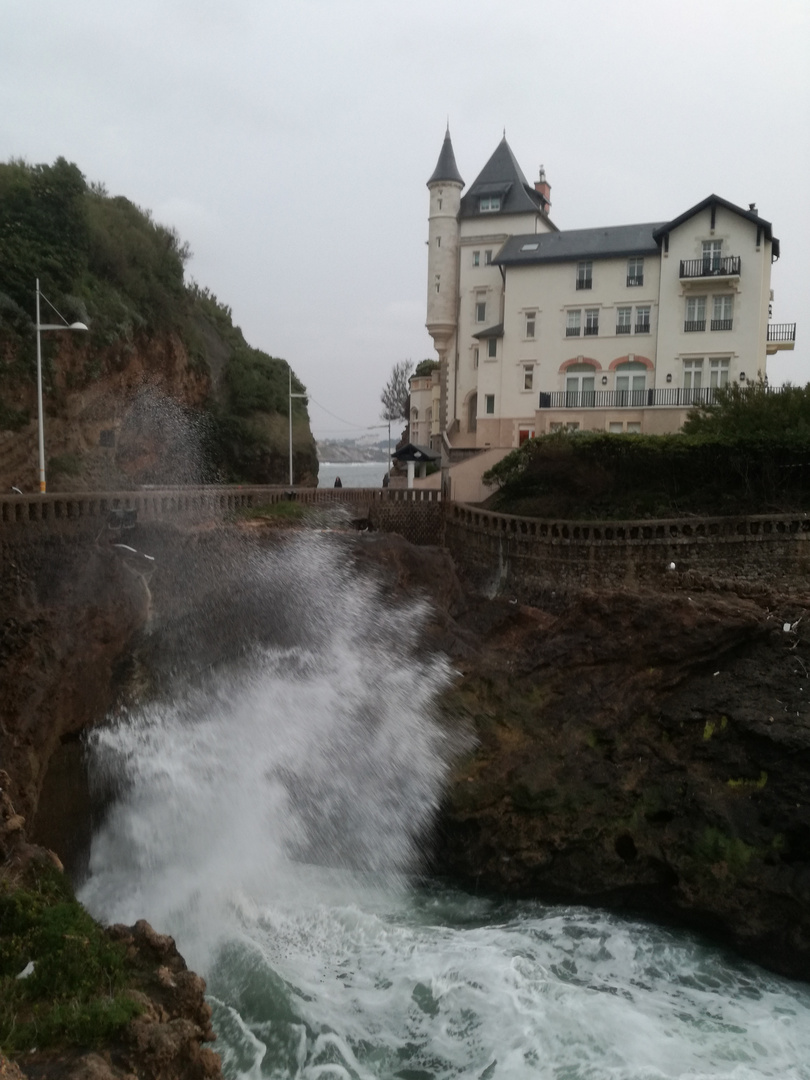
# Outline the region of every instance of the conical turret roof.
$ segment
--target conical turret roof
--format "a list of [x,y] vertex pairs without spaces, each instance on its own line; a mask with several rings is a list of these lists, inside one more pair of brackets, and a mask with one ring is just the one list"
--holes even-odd
[[439,181],[460,183],[463,187],[464,182],[457,168],[448,125],[445,137],[436,167],[428,182],[427,186]]
[[478,215],[480,197],[496,195],[501,197],[501,211],[508,213],[521,213],[541,210],[546,202],[527,181],[504,135],[494,152],[476,179],[461,200],[461,217],[468,217]]

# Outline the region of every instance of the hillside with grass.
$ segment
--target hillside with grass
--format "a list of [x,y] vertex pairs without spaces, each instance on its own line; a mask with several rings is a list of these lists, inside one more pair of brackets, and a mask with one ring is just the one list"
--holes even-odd
[[[227,304],[185,275],[191,251],[173,228],[163,225],[124,196],[111,196],[101,184],[88,184],[77,165],[60,158],[52,165],[32,165],[16,160],[0,165],[0,485],[37,489],[36,280],[43,296],[41,323],[84,322],[89,333],[41,333],[48,490],[125,488],[147,483],[188,482],[286,483],[289,475],[289,364],[248,344]],[[316,481],[317,457],[304,398],[293,398],[293,446],[296,483]],[[305,386],[292,374],[293,393],[305,394]]]

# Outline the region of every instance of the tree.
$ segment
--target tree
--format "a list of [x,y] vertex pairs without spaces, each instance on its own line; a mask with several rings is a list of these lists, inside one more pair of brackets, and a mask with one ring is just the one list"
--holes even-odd
[[390,423],[398,420],[407,418],[409,397],[409,380],[413,367],[409,360],[397,361],[393,366],[390,377],[381,393],[381,400],[383,407],[381,417]]

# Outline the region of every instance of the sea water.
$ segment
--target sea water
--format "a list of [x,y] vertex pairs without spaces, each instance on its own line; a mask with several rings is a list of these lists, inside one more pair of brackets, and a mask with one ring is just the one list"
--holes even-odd
[[336,478],[340,477],[342,486],[348,488],[382,488],[387,469],[387,462],[319,462],[318,488],[333,487]]
[[693,937],[598,911],[472,896],[420,876],[420,860],[460,736],[448,733],[436,716],[436,698],[454,677],[446,661],[419,648],[425,609],[417,604],[393,609],[372,577],[359,578],[325,537],[308,537],[251,562],[256,594],[262,596],[270,624],[281,605],[296,612],[301,625],[288,644],[269,635],[221,664],[177,676],[170,690],[114,718],[88,740],[91,775],[114,798],[93,840],[89,873],[80,896],[95,914],[113,922],[147,917],[159,931],[172,933],[190,966],[205,976],[226,1077],[277,1080],[524,1080],[613,1080],[810,1078],[810,987],[779,978]]

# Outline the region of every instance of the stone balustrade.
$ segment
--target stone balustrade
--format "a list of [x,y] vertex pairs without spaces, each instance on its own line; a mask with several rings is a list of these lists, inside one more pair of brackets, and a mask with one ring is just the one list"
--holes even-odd
[[475,506],[454,503],[449,510],[449,521],[471,532],[481,532],[489,535],[528,539],[548,544],[602,545],[694,543],[701,540],[758,539],[793,537],[810,539],[810,515],[806,514],[664,519],[629,521],[573,521],[536,519],[489,512]]
[[346,503],[358,506],[438,503],[440,493],[436,491],[399,489],[295,488],[229,485],[219,486],[145,488],[134,491],[94,493],[11,494],[0,496],[0,527],[21,526],[40,526],[75,527],[79,525],[104,525],[113,510],[134,511],[140,523],[181,518],[202,519],[218,517],[245,507],[270,504],[291,499],[307,505]]

